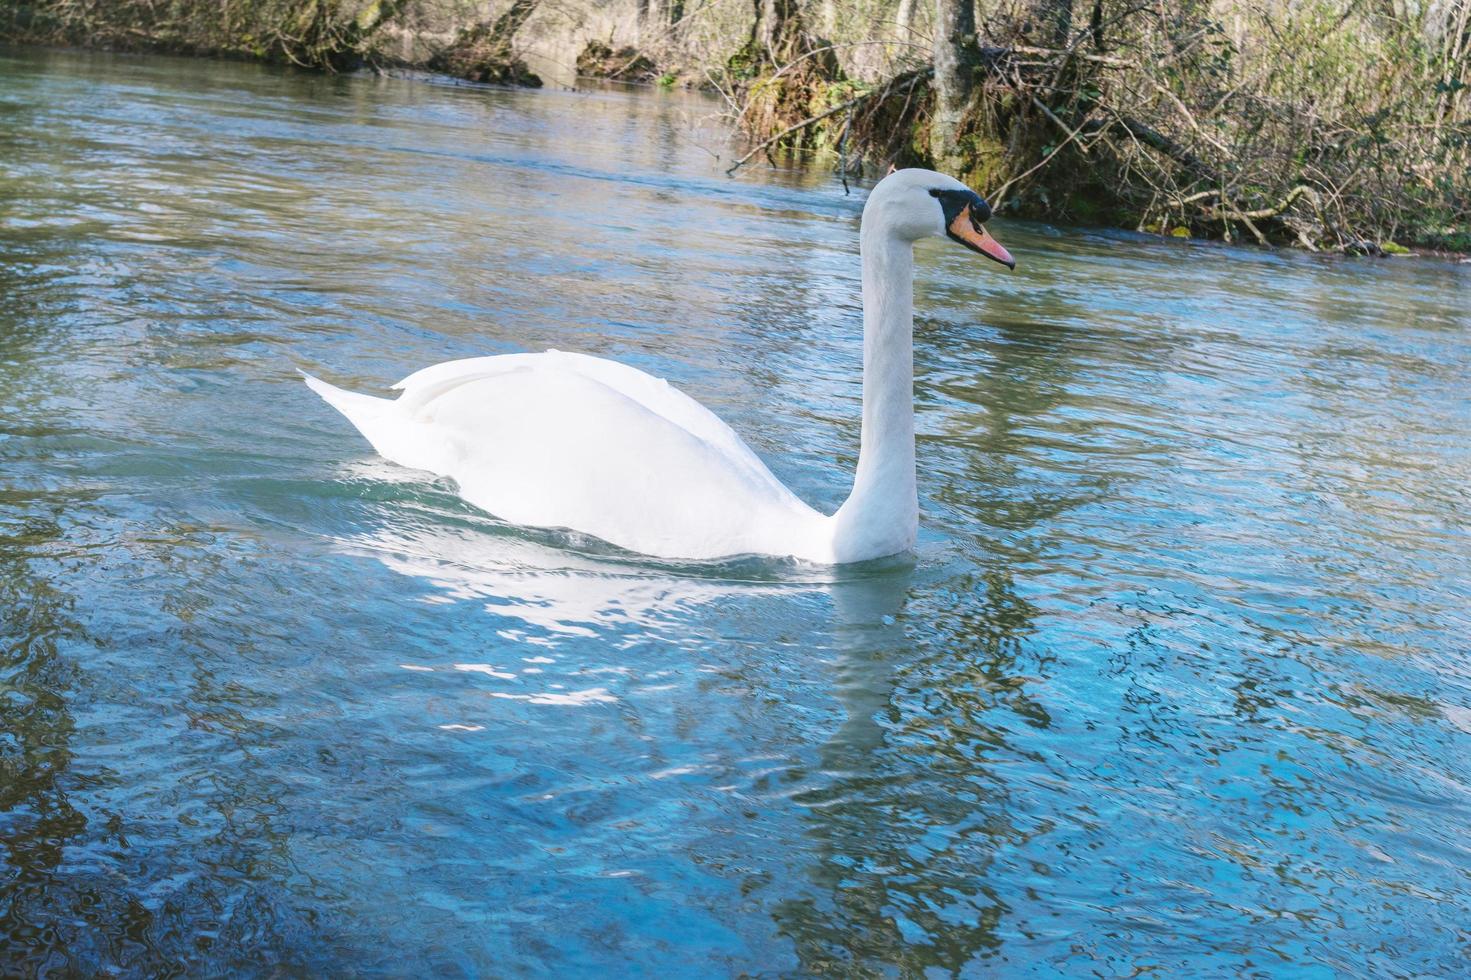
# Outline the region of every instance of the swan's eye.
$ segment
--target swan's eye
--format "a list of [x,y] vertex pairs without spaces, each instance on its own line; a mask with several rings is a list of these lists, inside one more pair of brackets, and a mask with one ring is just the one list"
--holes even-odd
[[977,224],[982,224],[992,218],[992,209],[986,201],[972,191],[934,188],[929,193],[940,201],[944,213],[946,225],[950,225],[958,214],[968,206],[970,208],[973,219]]
[[969,190],[948,190],[934,189],[930,192],[940,203],[944,214],[946,235],[969,249],[1014,269],[1015,261],[1007,250],[988,233],[983,223],[991,217],[992,209],[984,200]]

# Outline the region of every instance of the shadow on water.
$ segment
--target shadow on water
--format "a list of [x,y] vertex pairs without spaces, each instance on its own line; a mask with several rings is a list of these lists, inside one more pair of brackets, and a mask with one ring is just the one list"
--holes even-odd
[[[564,540],[498,526],[441,499],[425,500],[437,519],[411,528],[401,517],[335,544],[350,553],[370,556],[395,572],[425,583],[446,602],[479,603],[510,636],[549,642],[548,672],[558,650],[581,636],[668,635],[723,608],[818,599],[829,612],[793,647],[794,668],[819,671],[822,686],[839,707],[838,719],[809,762],[779,774],[804,835],[812,841],[812,864],[800,868],[799,897],[780,899],[769,910],[779,934],[791,940],[803,971],[826,975],[883,968],[957,970],[997,942],[993,927],[1005,908],[984,886],[986,854],[1015,833],[1007,822],[1002,784],[969,756],[979,745],[1005,737],[986,721],[999,704],[1045,726],[1046,711],[1028,702],[1015,669],[1017,646],[1029,629],[1030,606],[1008,593],[1003,577],[987,576],[984,595],[969,599],[945,628],[947,643],[917,662],[904,604],[917,583],[937,573],[906,560],[886,560],[838,570],[796,567],[763,559],[681,568],[605,554],[568,552]],[[574,688],[517,683],[495,696],[537,705],[618,704],[623,696],[605,686]],[[762,663],[731,663],[728,677],[755,692],[773,686]],[[454,668],[513,680],[514,666],[456,664]],[[758,850],[726,861],[760,867],[772,858]],[[604,662],[638,668],[636,647]],[[746,884],[758,896],[771,880],[767,871]],[[920,710],[904,701],[917,694],[930,701]],[[771,793],[763,779],[749,793]],[[925,776],[913,774],[918,752]]]
[[[253,963],[261,956],[289,969],[294,961],[291,915],[264,887],[244,883],[261,878],[263,856],[283,842],[266,821],[233,821],[256,801],[270,807],[260,788],[219,772],[213,819],[179,812],[180,825],[137,805],[133,753],[157,751],[161,730],[186,738],[171,713],[142,707],[168,698],[173,682],[154,678],[141,689],[97,670],[129,640],[96,619],[95,594],[84,583],[102,557],[91,529],[108,521],[100,490],[48,488],[36,465],[43,460],[78,456],[75,422],[53,409],[40,418],[0,417],[0,727],[0,961],[7,975],[84,974],[180,975],[214,946],[226,951],[220,962]],[[208,670],[196,661],[187,697],[175,707],[188,714],[188,729],[243,722],[231,706],[239,694],[211,680]],[[7,386],[21,380],[31,409],[47,404],[47,386],[58,382],[57,372],[24,361],[12,334],[0,348],[0,381]],[[187,560],[188,537],[161,529],[139,538],[137,547],[170,561]],[[160,867],[155,855],[172,850],[179,831],[194,839],[188,859]],[[24,334],[25,346],[43,347],[44,330]],[[162,601],[177,614],[183,597],[177,594]],[[142,723],[141,739],[126,729]],[[216,831],[195,836],[216,821]]]
[[63,532],[53,513],[64,509],[66,500],[0,489],[0,702],[3,706],[3,734],[0,738],[0,840],[5,848],[4,877],[0,881],[0,940],[20,958],[5,957],[7,969],[32,974],[75,944],[83,930],[65,925],[90,905],[97,906],[93,923],[104,917],[140,919],[135,897],[113,887],[88,896],[53,886],[67,847],[87,833],[87,816],[71,804],[66,788],[71,762],[70,741],[75,725],[68,703],[79,681],[79,671],[57,650],[67,639],[81,639],[71,611],[76,600],[30,570],[31,552],[59,539]]

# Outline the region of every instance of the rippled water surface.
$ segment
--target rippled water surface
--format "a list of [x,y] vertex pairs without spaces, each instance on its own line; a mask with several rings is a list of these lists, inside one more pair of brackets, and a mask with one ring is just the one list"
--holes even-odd
[[440,359],[552,347],[613,356],[669,379],[725,416],[802,496],[829,509],[845,496],[858,440],[860,333],[856,231],[861,200],[827,178],[756,169],[726,180],[715,155],[731,156],[702,99],[676,94],[499,91],[400,79],[314,77],[228,64],[7,51],[0,66],[0,972],[492,975],[1458,975],[1471,957],[1471,312],[1471,268],[1424,260],[1347,260],[1143,240],[1119,234],[996,223],[1021,265],[1013,275],[940,241],[920,247],[916,352],[922,540],[915,557],[832,572],[759,561],[680,569],[505,525],[458,502],[452,487],[375,460],[360,436],[298,382],[297,367],[370,391]]

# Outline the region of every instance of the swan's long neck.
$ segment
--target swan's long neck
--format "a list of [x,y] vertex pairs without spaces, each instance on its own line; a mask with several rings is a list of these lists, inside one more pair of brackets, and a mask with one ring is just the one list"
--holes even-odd
[[841,562],[895,553],[913,547],[917,529],[913,392],[913,245],[890,234],[882,222],[865,221],[861,236],[864,324],[863,413],[859,459],[852,492],[836,515],[834,547]]

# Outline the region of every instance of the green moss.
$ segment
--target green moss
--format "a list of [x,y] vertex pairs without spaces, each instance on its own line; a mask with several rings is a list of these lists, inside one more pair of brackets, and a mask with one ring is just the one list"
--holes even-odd
[[960,152],[967,162],[961,179],[973,187],[990,189],[998,187],[1006,180],[1009,174],[1007,147],[1001,139],[993,135],[973,131],[962,136],[959,141]]
[[729,57],[725,65],[726,73],[732,81],[744,81],[753,78],[757,73],[762,61],[761,54],[749,41]]

